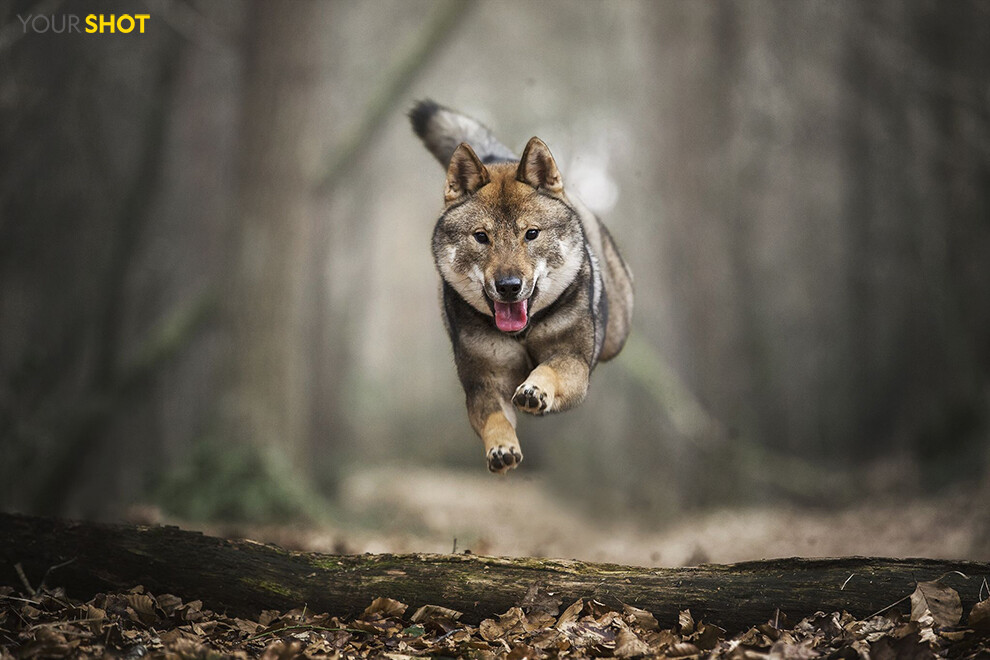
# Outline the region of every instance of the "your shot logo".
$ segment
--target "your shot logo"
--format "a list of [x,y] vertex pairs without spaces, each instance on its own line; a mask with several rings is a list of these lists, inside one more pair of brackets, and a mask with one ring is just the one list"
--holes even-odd
[[72,14],[18,14],[17,17],[22,24],[24,33],[45,34],[116,34],[145,33],[146,21],[151,18],[150,14],[90,14],[83,16]]

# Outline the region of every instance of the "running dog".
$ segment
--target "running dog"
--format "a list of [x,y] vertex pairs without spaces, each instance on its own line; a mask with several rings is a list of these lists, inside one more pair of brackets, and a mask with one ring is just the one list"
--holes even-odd
[[441,281],[442,307],[459,377],[465,391],[469,421],[484,443],[488,469],[500,474],[518,466],[523,457],[515,430],[515,408],[534,415],[563,411],[584,401],[593,367],[618,355],[629,335],[633,302],[632,276],[604,224],[577,200],[565,193],[560,172],[545,142],[533,136],[518,158],[478,121],[425,99],[408,113],[415,133],[447,170],[443,209],[432,235],[432,252]]

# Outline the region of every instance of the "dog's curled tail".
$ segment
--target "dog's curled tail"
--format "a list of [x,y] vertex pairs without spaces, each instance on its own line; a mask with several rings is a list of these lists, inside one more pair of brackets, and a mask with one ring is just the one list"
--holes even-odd
[[445,107],[429,99],[419,101],[408,113],[414,132],[419,136],[429,151],[435,156],[442,166],[447,167],[457,146],[463,142],[468,143],[476,153],[483,163],[518,160],[512,151],[498,141],[490,130],[476,120]]

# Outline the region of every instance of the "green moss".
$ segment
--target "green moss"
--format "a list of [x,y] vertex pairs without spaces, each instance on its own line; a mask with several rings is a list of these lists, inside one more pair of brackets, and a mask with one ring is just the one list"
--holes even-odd
[[278,583],[271,582],[266,580],[254,579],[247,577],[242,577],[241,582],[252,587],[277,595],[287,598],[294,598],[299,596],[290,589]]
[[328,572],[341,572],[348,568],[344,562],[339,558],[335,556],[330,556],[312,555],[307,558],[309,563],[313,568]]

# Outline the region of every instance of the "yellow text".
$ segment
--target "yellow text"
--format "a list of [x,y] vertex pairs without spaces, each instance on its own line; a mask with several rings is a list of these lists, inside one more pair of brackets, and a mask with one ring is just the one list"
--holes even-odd
[[122,33],[127,34],[137,29],[140,34],[145,34],[145,21],[150,18],[150,14],[126,14],[118,15],[90,14],[85,17],[86,33]]

